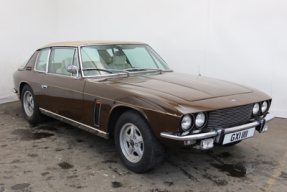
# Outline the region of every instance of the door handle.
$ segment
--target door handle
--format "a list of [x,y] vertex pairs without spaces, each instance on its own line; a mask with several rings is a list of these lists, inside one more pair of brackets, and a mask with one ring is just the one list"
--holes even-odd
[[40,86],[44,89],[47,89],[49,87],[46,85],[42,85]]

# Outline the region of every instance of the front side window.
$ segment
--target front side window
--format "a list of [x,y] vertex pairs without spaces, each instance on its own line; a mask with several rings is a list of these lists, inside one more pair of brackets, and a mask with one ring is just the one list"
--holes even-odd
[[50,49],[44,49],[40,51],[39,52],[36,63],[36,65],[35,69],[38,71],[44,72],[46,71],[46,67],[48,58],[48,56]]
[[[145,68],[145,70],[154,69],[169,70],[168,66],[149,46],[141,44],[113,44],[111,45],[97,45],[85,46],[81,48],[81,54],[83,71],[85,76],[94,75],[100,75],[112,73],[118,73],[122,70],[128,70],[129,72],[133,72],[133,70],[137,70],[141,68]],[[108,72],[103,70],[110,70]]]
[[27,60],[22,64],[19,66],[20,69],[25,67],[27,64],[29,60],[30,59]]
[[73,48],[52,48],[50,56],[48,69],[48,73],[51,73],[65,75],[72,75],[67,70],[68,65],[72,65],[75,49]]

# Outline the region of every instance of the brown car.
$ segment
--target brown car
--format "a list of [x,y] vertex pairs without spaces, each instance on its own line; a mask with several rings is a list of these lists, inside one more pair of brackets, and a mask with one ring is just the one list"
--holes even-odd
[[164,147],[178,147],[192,145],[201,150],[212,148],[215,143],[223,145],[234,145],[245,139],[253,137],[256,129],[259,133],[267,131],[268,127],[267,122],[275,117],[268,113],[272,99],[267,95],[253,88],[221,80],[200,76],[182,74],[173,72],[155,51],[146,44],[137,42],[101,41],[63,42],[50,44],[42,47],[35,52],[28,61],[21,66],[14,74],[14,91],[21,101],[25,118],[32,124],[37,123],[41,120],[42,114],[50,116],[105,138],[114,137],[118,153],[126,167],[135,172],[142,173],[159,166],[164,156]]

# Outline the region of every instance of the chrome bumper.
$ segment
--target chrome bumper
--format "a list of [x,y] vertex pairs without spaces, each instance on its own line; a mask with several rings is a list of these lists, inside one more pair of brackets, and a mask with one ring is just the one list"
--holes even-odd
[[161,137],[179,141],[184,141],[197,140],[209,138],[213,137],[217,137],[216,139],[219,143],[219,138],[222,134],[222,130],[224,130],[224,134],[226,134],[243,130],[254,127],[263,126],[265,123],[274,119],[274,115],[270,114],[267,114],[265,118],[259,119],[254,119],[254,121],[248,123],[243,125],[228,128],[220,129],[216,129],[215,127],[214,131],[209,132],[205,133],[201,133],[192,135],[181,136],[175,135],[169,132],[162,132],[160,133]]
[[14,87],[12,91],[14,92],[12,93],[16,93],[17,95],[18,92]]

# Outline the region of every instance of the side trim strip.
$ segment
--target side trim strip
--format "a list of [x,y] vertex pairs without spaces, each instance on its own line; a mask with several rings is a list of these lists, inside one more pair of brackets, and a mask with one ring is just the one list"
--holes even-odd
[[81,123],[68,118],[57,114],[50,111],[46,110],[42,108],[40,108],[41,113],[45,114],[46,115],[54,118],[69,124],[84,130],[90,132],[106,139],[109,139],[109,133],[105,132],[95,128]]

